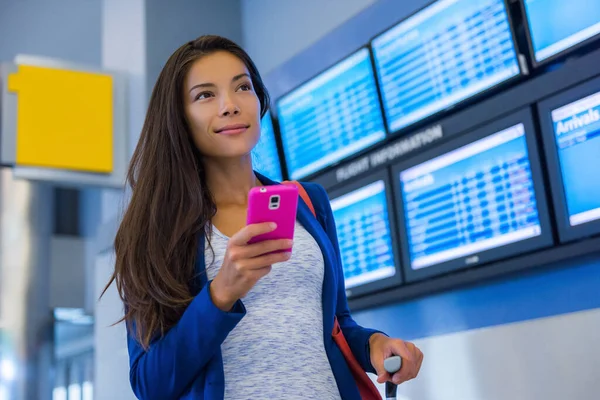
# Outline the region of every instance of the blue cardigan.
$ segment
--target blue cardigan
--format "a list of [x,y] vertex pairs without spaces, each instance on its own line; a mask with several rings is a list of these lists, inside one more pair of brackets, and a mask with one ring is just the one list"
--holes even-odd
[[[244,316],[246,311],[242,301],[238,300],[230,312],[223,312],[212,303],[209,293],[209,287],[212,281],[207,282],[204,255],[204,236],[200,235],[196,265],[198,273],[197,294],[181,317],[180,321],[162,337],[153,341],[148,351],[144,351],[136,340],[128,333],[128,346],[130,361],[130,381],[133,391],[139,399],[149,400],[188,399],[224,399],[224,377],[222,357],[220,347],[229,333]],[[375,373],[371,364],[368,343],[370,336],[377,331],[360,327],[351,317],[346,299],[341,261],[334,220],[327,193],[320,185],[313,183],[303,183],[316,211],[316,220],[307,205],[300,199],[297,211],[297,219],[316,240],[323,253],[325,268],[322,297],[325,348],[342,400],[360,400],[359,392],[341,352],[333,340],[331,334],[336,314],[342,330],[355,356],[365,371]],[[257,173],[259,180],[266,185],[277,183]]]

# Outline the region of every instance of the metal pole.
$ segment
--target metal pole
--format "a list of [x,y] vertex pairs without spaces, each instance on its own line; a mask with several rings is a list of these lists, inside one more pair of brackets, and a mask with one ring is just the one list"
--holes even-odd
[[50,240],[52,233],[52,221],[53,203],[52,188],[46,184],[13,179],[12,170],[4,168],[0,170],[0,400],[50,400],[52,391],[50,377],[53,344],[52,333],[53,320],[49,306],[49,294]]

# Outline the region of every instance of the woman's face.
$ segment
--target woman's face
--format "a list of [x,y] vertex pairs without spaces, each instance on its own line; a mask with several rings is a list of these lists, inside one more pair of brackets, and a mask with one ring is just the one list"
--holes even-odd
[[189,70],[184,83],[184,101],[186,117],[193,137],[193,141],[203,156],[215,158],[234,158],[243,156],[251,152],[258,141],[260,136],[260,103],[253,86],[248,70],[245,65],[239,58],[228,52],[219,51],[197,59]]

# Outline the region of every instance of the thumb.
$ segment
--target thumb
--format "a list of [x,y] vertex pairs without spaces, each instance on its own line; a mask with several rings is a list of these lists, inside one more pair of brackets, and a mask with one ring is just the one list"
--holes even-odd
[[380,373],[378,370],[378,373],[377,382],[381,384],[382,383],[384,383],[390,380],[391,378],[388,372],[384,370],[384,371]]
[[384,368],[384,366],[383,359],[378,355],[374,355],[372,358],[372,365],[377,375],[377,379],[378,383],[382,383],[385,382],[384,378],[387,373]]
[[381,343],[371,343],[371,363],[377,375],[377,383],[383,383],[387,381],[390,374],[385,370],[384,366],[385,352],[380,344]]
[[377,376],[377,382],[380,383],[384,383],[389,380],[390,376],[388,372],[385,370],[384,365],[383,357],[376,357],[376,360],[374,360],[373,366],[376,372]]

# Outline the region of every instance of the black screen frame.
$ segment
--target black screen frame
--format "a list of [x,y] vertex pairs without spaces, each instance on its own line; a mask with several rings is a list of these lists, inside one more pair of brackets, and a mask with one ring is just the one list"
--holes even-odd
[[389,138],[389,130],[385,118],[381,94],[376,74],[373,53],[371,48],[367,42],[342,58],[322,69],[289,90],[277,97],[273,102],[272,115],[276,120],[278,125],[283,157],[282,161],[285,165],[285,169],[287,177],[292,180],[288,159],[288,152],[283,143],[283,128],[280,122],[280,109],[279,104],[283,99],[314,79],[325,73],[355,55],[360,51],[367,50],[378,101],[377,107],[379,108],[380,113],[385,135],[382,139],[364,148],[342,158],[306,175],[295,177],[296,180],[310,180],[319,175],[341,164],[364,154],[384,142]]
[[[392,166],[392,181],[397,208],[398,226],[400,230],[400,241],[403,258],[402,262],[406,282],[412,282],[464,269],[476,267],[544,248],[552,246],[554,242],[553,229],[549,212],[547,197],[533,116],[530,108],[525,108],[500,119],[496,120],[444,143],[437,147],[407,161],[398,163]],[[410,168],[478,140],[489,136],[521,123],[524,125],[531,172],[538,209],[538,214],[542,233],[538,236],[466,256],[450,260],[416,270],[411,268],[411,263],[403,200],[399,175],[401,171]],[[476,262],[467,262],[473,260],[474,256],[478,257]]]
[[433,113],[396,130],[392,130],[387,110],[384,103],[384,89],[381,83],[380,69],[378,67],[375,51],[374,41],[380,37],[426,9],[441,0],[434,0],[397,22],[383,30],[371,38],[367,43],[370,48],[376,82],[380,92],[380,102],[384,120],[389,136],[394,136],[408,133],[428,124],[446,115],[450,112],[466,107],[487,96],[522,79],[528,74],[528,70],[524,67],[521,58],[523,56],[518,43],[513,19],[510,12],[510,6],[508,0],[503,0],[504,7],[506,13],[519,72],[514,76],[498,83]]
[[570,226],[570,221],[558,149],[555,137],[554,126],[551,115],[552,111],[582,99],[600,92],[600,77],[558,93],[538,103],[537,107],[540,121],[541,132],[547,163],[547,171],[550,181],[550,189],[553,201],[555,218],[557,225],[560,241],[564,243],[600,234],[600,219],[574,226]]
[[393,276],[346,289],[346,294],[348,298],[355,298],[400,285],[403,283],[402,262],[399,248],[396,212],[393,199],[393,189],[388,168],[383,168],[374,171],[363,177],[350,183],[338,187],[328,192],[329,199],[332,201],[346,194],[380,180],[384,181],[388,215],[388,220],[390,232],[393,256],[396,272]]
[[527,43],[531,57],[531,61],[533,68],[538,68],[543,67],[556,61],[564,58],[571,54],[575,53],[582,48],[585,47],[594,42],[600,40],[600,33],[582,41],[548,57],[543,60],[539,61],[537,59],[533,41],[533,36],[530,25],[529,16],[525,3],[526,0],[516,0],[519,2],[523,18],[523,24]]

